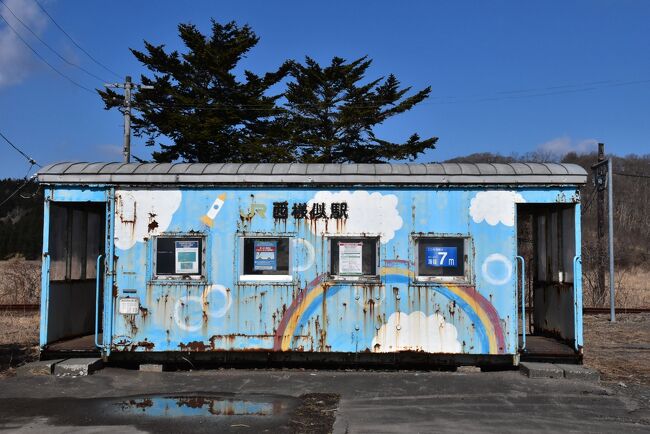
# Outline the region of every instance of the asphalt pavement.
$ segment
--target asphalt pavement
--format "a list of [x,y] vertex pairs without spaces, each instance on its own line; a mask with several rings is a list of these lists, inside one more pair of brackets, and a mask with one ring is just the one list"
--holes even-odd
[[91,376],[71,378],[48,376],[17,376],[0,380],[0,429],[18,432],[192,432],[326,432],[347,433],[442,432],[532,432],[545,431],[650,433],[650,388],[643,386],[632,388],[595,382],[561,379],[526,378],[517,371],[479,372],[355,371],[294,370],[251,370],[237,369],[184,372],[144,372],[107,367]]

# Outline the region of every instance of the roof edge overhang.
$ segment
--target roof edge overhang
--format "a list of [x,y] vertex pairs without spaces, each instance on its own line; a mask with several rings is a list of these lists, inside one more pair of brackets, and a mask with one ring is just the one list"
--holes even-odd
[[303,187],[313,185],[342,186],[409,186],[528,185],[548,186],[553,185],[581,185],[587,182],[587,172],[581,167],[573,164],[541,163],[479,164],[438,163],[424,164],[250,164],[208,164],[196,163],[164,164],[148,163],[144,164],[96,163],[58,163],[46,167],[38,172],[38,181],[45,184],[88,185],[182,185],[273,186],[290,185]]

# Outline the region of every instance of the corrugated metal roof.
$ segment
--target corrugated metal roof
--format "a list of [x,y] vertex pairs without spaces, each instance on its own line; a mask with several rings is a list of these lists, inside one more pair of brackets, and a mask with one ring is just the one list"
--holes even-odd
[[440,163],[358,164],[308,164],[292,163],[288,164],[182,163],[177,164],[163,163],[80,163],[64,162],[50,165],[40,170],[37,176],[40,182],[50,184],[251,184],[326,184],[330,185],[383,184],[419,185],[424,184],[533,184],[573,185],[586,183],[587,174],[583,168],[574,164],[542,163]]

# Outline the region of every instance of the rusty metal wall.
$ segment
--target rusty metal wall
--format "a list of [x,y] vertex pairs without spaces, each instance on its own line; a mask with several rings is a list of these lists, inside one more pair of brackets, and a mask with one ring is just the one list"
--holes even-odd
[[[243,350],[372,352],[419,351],[438,353],[513,354],[517,349],[514,257],[516,253],[515,202],[542,202],[575,201],[575,190],[547,189],[498,190],[468,189],[381,189],[348,191],[305,189],[220,189],[190,188],[149,190],[128,189],[116,190],[115,240],[115,284],[112,293],[116,307],[122,297],[137,298],[140,306],[137,314],[113,313],[112,351],[184,351]],[[424,235],[466,236],[471,240],[466,259],[470,272],[466,283],[418,282],[415,276],[414,236]],[[341,234],[379,236],[379,280],[352,282],[333,280],[329,274],[329,237]],[[205,239],[204,278],[190,281],[156,279],[154,271],[154,237],[167,234],[199,236]],[[291,272],[289,281],[251,281],[242,279],[241,236],[291,236]],[[274,202],[286,202],[290,212],[293,204],[324,204],[328,214],[332,203],[347,203],[347,219],[273,218]],[[224,198],[216,214],[209,212],[219,197]]]
[[[107,351],[265,351],[386,352],[413,351],[460,354],[513,354],[517,353],[516,244],[516,203],[571,203],[578,200],[575,189],[567,187],[529,187],[516,189],[492,187],[434,188],[368,188],[353,190],[318,188],[208,188],[199,186],[171,188],[116,188],[110,214],[106,222],[115,220],[108,237],[104,341]],[[416,275],[416,238],[423,236],[446,236],[467,238],[465,254],[466,277],[445,282],[419,280]],[[379,237],[378,278],[355,281],[335,279],[329,274],[330,238],[338,235]],[[291,237],[290,271],[287,277],[254,281],[243,275],[241,237]],[[162,236],[185,236],[202,239],[202,275],[192,279],[164,278],[155,274],[155,239]],[[315,204],[324,204],[325,215],[293,217],[294,205],[304,205],[312,211]],[[59,186],[55,189],[60,200],[73,200],[85,190]],[[121,314],[119,306],[124,299],[137,300],[137,312]],[[332,204],[347,204],[346,217],[332,218]],[[287,202],[288,215],[274,213],[274,203]]]

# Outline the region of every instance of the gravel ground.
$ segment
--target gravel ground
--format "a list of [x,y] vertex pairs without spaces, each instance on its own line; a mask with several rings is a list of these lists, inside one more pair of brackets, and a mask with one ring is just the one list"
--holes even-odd
[[600,370],[603,381],[618,382],[625,384],[639,384],[650,385],[650,313],[617,315],[615,323],[610,323],[608,315],[584,315],[584,365]]

